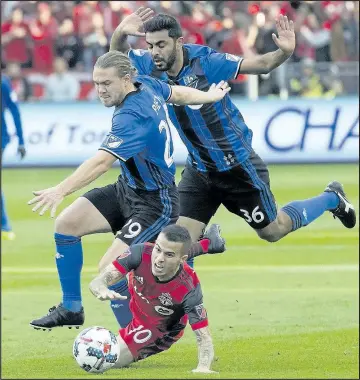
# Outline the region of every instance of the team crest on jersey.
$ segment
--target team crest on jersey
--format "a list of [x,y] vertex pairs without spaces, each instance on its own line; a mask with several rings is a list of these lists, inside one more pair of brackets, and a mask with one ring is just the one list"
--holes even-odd
[[170,294],[168,293],[162,293],[158,298],[162,304],[166,306],[170,306],[173,305],[172,298]]
[[109,135],[107,138],[106,145],[110,148],[114,149],[119,147],[123,141],[124,140],[114,135],[110,134]]
[[241,59],[237,56],[232,54],[226,53],[225,56],[226,59],[232,61],[237,62]]
[[198,315],[201,319],[205,319],[207,316],[206,310],[203,305],[204,304],[200,304],[195,307],[195,309]]
[[183,78],[185,86],[189,86],[195,88],[197,87],[198,81],[198,77],[195,75],[190,75]]
[[[199,79],[196,75],[192,74],[194,75],[190,75],[183,78],[184,82],[185,85],[189,87],[197,89],[199,83]],[[199,110],[203,105],[204,104],[200,104],[196,105],[188,105],[186,106],[194,110]]]
[[143,56],[147,51],[148,50],[138,49],[132,49],[132,51],[135,55],[139,56]]

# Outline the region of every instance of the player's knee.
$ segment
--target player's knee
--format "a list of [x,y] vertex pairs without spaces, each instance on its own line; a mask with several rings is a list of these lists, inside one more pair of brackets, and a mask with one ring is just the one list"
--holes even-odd
[[256,231],[258,235],[261,239],[271,243],[277,242],[278,241],[286,235],[286,229],[278,215],[277,218],[264,228],[262,229],[256,230]]
[[194,219],[182,216],[181,215],[176,223],[176,224],[181,226],[187,228],[190,234],[192,241],[197,242],[202,235],[205,229],[206,225],[203,223]]
[[75,218],[74,219],[70,213],[63,212],[56,218],[55,223],[55,232],[61,234],[66,235],[79,236],[79,223]]
[[261,239],[271,243],[276,242],[281,239],[281,236],[278,234],[270,232],[258,231],[258,235]]
[[118,340],[120,348],[119,357],[113,368],[119,368],[128,367],[133,361],[134,363],[134,358],[131,353],[128,347],[121,337],[119,336],[118,335]]
[[261,237],[261,238],[266,241],[272,243],[277,242],[282,237],[278,236],[272,235],[267,235],[263,237]]

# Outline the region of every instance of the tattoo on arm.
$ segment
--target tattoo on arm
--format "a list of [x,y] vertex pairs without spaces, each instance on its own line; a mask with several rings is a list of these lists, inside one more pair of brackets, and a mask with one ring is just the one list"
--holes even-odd
[[105,268],[103,272],[102,272],[92,280],[89,286],[90,290],[96,297],[100,295],[101,291],[101,290],[106,289],[111,285],[119,281],[123,278],[123,274],[111,263]]
[[194,331],[195,333],[198,345],[198,367],[210,369],[210,367],[214,357],[214,349],[211,336],[208,327],[206,327]]
[[100,273],[100,277],[103,276],[103,280],[105,283],[105,284],[109,286],[115,283],[120,280],[123,276],[121,272],[112,264],[110,264],[104,271],[101,275]]

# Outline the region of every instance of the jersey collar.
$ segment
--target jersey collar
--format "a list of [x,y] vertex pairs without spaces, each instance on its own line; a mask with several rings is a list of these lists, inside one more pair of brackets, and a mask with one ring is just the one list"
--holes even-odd
[[181,263],[180,266],[178,270],[173,277],[172,277],[168,280],[164,281],[160,281],[157,277],[153,275],[154,278],[157,283],[162,284],[168,283],[175,279],[180,273],[183,269],[183,265]]
[[121,103],[117,106],[116,105],[116,110],[117,110],[123,107],[125,103],[126,100],[132,96],[138,94],[141,90],[140,86],[141,88],[142,83],[136,80],[134,83],[134,85],[136,88],[136,90],[134,91],[132,91],[125,95],[125,96]]
[[183,71],[190,63],[189,52],[187,48],[183,46],[182,48],[183,54],[183,65],[178,74],[176,77],[173,77],[168,75],[168,78],[173,81],[179,80]]

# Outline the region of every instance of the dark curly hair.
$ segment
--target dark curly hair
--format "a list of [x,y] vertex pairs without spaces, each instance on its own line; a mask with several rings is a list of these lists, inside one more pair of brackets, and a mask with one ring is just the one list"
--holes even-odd
[[182,37],[182,30],[180,25],[178,21],[173,17],[169,15],[165,14],[158,14],[152,18],[144,23],[144,32],[155,32],[163,30],[168,30],[169,37],[176,39]]

